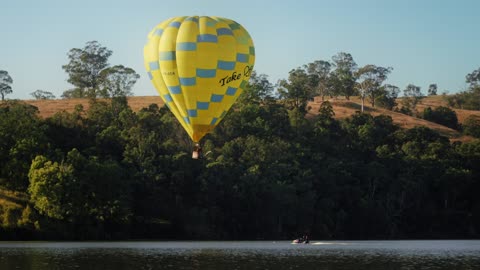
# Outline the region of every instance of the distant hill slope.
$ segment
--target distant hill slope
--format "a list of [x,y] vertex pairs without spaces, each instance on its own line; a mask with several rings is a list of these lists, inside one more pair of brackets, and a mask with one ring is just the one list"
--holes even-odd
[[17,207],[21,207],[25,206],[28,202],[28,195],[22,192],[11,191],[0,187],[0,205],[7,206]]
[[[429,96],[421,100],[421,103],[417,105],[417,111],[422,111],[422,113],[425,108],[430,107],[435,108],[440,106],[449,107],[447,102],[444,97],[445,96],[438,95],[436,96]],[[471,110],[459,109],[455,109],[451,108],[456,112],[458,119],[460,123],[463,123],[467,117],[471,115],[475,115],[480,117],[480,111]]]
[[[364,111],[373,115],[376,116],[383,114],[392,117],[394,123],[403,128],[409,129],[415,127],[424,126],[434,130],[454,141],[468,141],[472,139],[471,137],[462,135],[460,132],[442,125],[422,119],[396,112],[384,109],[365,106]],[[341,100],[330,100],[332,105],[337,119],[344,119],[361,110],[361,105],[353,101]],[[314,116],[320,107],[321,103],[314,103],[310,103],[311,109],[308,115]]]
[[[29,199],[27,194],[23,192],[18,192],[5,189],[0,186],[0,229],[12,228],[17,227],[22,218],[25,209],[28,204]],[[0,237],[1,240],[1,234]]]
[[[365,111],[375,116],[382,114],[391,116],[394,122],[403,128],[411,128],[419,126],[425,126],[434,130],[454,141],[468,141],[474,139],[468,136],[464,136],[457,131],[441,125],[418,118],[379,108],[371,108],[367,102],[365,104]],[[86,111],[89,107],[89,103],[88,99],[59,99],[55,100],[26,100],[25,102],[35,106],[39,109],[41,117],[49,117],[60,111],[65,111],[72,112],[77,104],[82,104]],[[329,99],[333,107],[336,118],[340,119],[348,117],[358,111],[360,111],[360,99],[357,97],[352,97],[349,101],[343,98]],[[142,108],[148,107],[152,103],[163,106],[163,100],[158,96],[136,96],[128,98],[129,105],[134,111],[138,111]],[[441,106],[448,106],[443,96],[429,96],[422,99],[421,103],[417,105],[417,109],[420,113],[427,107],[435,108]],[[469,115],[476,115],[480,117],[480,111],[475,111],[454,109],[461,124]],[[310,109],[307,117],[312,117],[317,114],[321,104],[320,99],[316,98],[315,101],[309,102]]]
[[[56,113],[62,111],[73,112],[76,105],[81,104],[84,108],[84,110],[88,110],[89,106],[89,99],[56,99],[52,100],[25,100],[27,103],[37,107],[39,109],[41,117],[46,118],[52,116]],[[158,104],[159,106],[163,106],[163,100],[158,96],[136,96],[132,97],[128,97],[128,101],[129,105],[134,111],[138,111],[143,108],[147,107],[151,104]]]

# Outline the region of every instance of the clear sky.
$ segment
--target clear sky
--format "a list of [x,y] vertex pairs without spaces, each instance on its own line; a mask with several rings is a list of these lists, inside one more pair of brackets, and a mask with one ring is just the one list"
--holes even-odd
[[465,75],[480,67],[480,47],[479,20],[480,0],[349,0],[287,0],[202,0],[79,0],[75,1],[63,0],[0,0],[0,70],[7,70],[14,81],[12,94],[7,98],[31,99],[30,93],[38,89],[53,92],[58,98],[65,89],[72,88],[61,66],[68,63],[67,52],[73,48],[83,48],[87,41],[97,40],[101,44],[114,52],[109,61],[111,65],[121,64],[133,68],[141,77],[134,89],[134,96],[157,95],[147,76],[143,64],[143,48],[148,32],[157,24],[171,17],[186,15],[220,16],[235,20],[248,30],[254,41],[256,49],[255,71],[268,75],[272,83],[287,77],[290,70],[316,60],[331,60],[332,56],[341,51],[350,53],[359,66],[370,64],[394,68],[387,82],[399,86],[402,91],[409,82],[419,86],[425,94],[430,83],[438,83],[439,93],[446,91],[453,93],[466,89]]

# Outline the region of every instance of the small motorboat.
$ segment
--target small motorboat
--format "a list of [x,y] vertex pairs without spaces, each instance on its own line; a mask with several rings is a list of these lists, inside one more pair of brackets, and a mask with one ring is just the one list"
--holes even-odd
[[292,244],[309,244],[309,240],[308,239],[298,238],[300,239],[296,239],[292,241]]

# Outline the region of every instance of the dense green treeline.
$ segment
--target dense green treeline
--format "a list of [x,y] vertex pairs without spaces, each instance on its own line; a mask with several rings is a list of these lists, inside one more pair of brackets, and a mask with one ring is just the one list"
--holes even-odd
[[2,239],[128,239],[151,238],[200,239],[289,239],[307,231],[316,239],[431,238],[464,238],[480,236],[480,198],[476,193],[480,187],[480,141],[453,143],[428,128],[399,129],[389,117],[358,113],[345,120],[336,120],[328,101],[322,104],[319,114],[313,119],[304,119],[305,107],[289,107],[267,97],[260,99],[247,89],[246,94],[215,130],[202,141],[205,156],[199,160],[190,159],[192,144],[169,110],[152,105],[137,112],[132,112],[124,98],[113,98],[110,103],[93,100],[87,112],[79,105],[73,113],[61,112],[47,119],[38,118],[36,107],[13,101],[2,103],[0,109],[0,215]]
[[[153,104],[137,112],[132,111],[126,99],[139,76],[135,71],[122,65],[109,66],[108,60],[113,52],[92,40],[83,48],[74,48],[68,52],[69,63],[63,66],[73,87],[61,95],[66,98],[91,98],[88,111],[79,105],[73,112],[60,112],[46,119],[39,118],[37,108],[18,101],[3,101],[5,95],[12,93],[12,79],[5,70],[0,72],[0,218],[0,239],[290,239],[306,232],[317,239],[476,238],[480,236],[480,197],[476,195],[480,182],[480,141],[453,143],[429,128],[399,129],[388,116],[373,116],[360,112],[344,120],[336,120],[330,103],[323,102],[318,114],[307,119],[308,101],[315,97],[360,96],[363,111],[366,99],[370,104],[413,115],[422,96],[419,85],[409,84],[405,89],[401,107],[395,103],[401,88],[384,83],[393,68],[370,65],[358,68],[350,53],[339,52],[329,61],[319,60],[292,70],[287,79],[279,81],[275,88],[265,75],[252,72],[250,80],[235,106],[202,142],[204,157],[198,161],[191,158],[192,143],[169,110]],[[455,112],[444,107],[424,110],[423,118],[457,129],[480,138],[479,119],[472,117],[459,126]],[[480,80],[480,68],[465,76],[471,88],[448,101],[451,106],[475,109]],[[38,99],[51,98],[49,92],[38,90],[31,94]],[[436,95],[438,85],[430,84],[429,95]],[[109,98],[109,102],[97,101],[99,97]]]

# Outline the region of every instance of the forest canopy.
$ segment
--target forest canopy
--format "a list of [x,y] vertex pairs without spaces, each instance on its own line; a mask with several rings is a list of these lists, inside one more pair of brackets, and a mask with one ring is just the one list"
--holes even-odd
[[253,239],[286,239],[306,230],[317,238],[327,239],[418,238],[445,238],[478,237],[480,226],[480,201],[475,192],[479,187],[480,142],[453,143],[429,128],[399,129],[388,116],[358,113],[344,120],[335,119],[331,104],[323,102],[319,114],[314,119],[298,121],[292,110],[276,102],[256,103],[240,103],[204,141],[204,151],[212,153],[199,160],[190,159],[191,147],[187,136],[168,109],[153,105],[134,113],[123,98],[114,98],[109,102],[93,101],[87,111],[79,107],[73,112],[60,112],[49,118],[40,119],[36,108],[21,102],[3,103],[0,108],[1,152],[0,190],[2,226],[1,239],[117,239],[138,238]]
[[[359,69],[349,53],[339,53],[329,61],[317,61],[292,70],[287,78],[274,86],[266,75],[253,72],[242,96],[213,132],[202,140],[204,157],[198,160],[191,159],[192,142],[168,108],[154,104],[133,112],[126,99],[139,76],[132,69],[119,65],[110,67],[107,61],[112,52],[95,42],[89,42],[84,49],[72,49],[68,55],[70,62],[63,66],[75,88],[65,91],[64,97],[89,97],[89,109],[78,106],[71,112],[61,111],[48,118],[41,118],[37,108],[24,102],[7,100],[0,102],[0,239],[291,239],[305,232],[318,239],[480,238],[480,197],[476,193],[480,188],[480,140],[454,142],[427,127],[402,129],[387,115],[374,116],[360,110],[346,119],[336,119],[332,106],[325,98],[341,95],[347,98],[360,93],[362,102],[412,114],[422,97],[420,87],[410,83],[404,90],[404,104],[395,104],[401,88],[384,82],[392,68],[370,65]],[[470,118],[463,128],[451,108],[425,109],[424,117],[467,132],[473,136],[478,133],[478,119]],[[478,71],[467,76],[472,88],[458,96],[468,100],[478,92]],[[307,119],[308,101],[315,97],[322,99],[319,111]],[[101,60],[96,66],[76,61],[86,54],[95,54]],[[10,93],[11,78],[3,71],[3,96]],[[431,84],[428,94],[435,95],[438,86]]]

